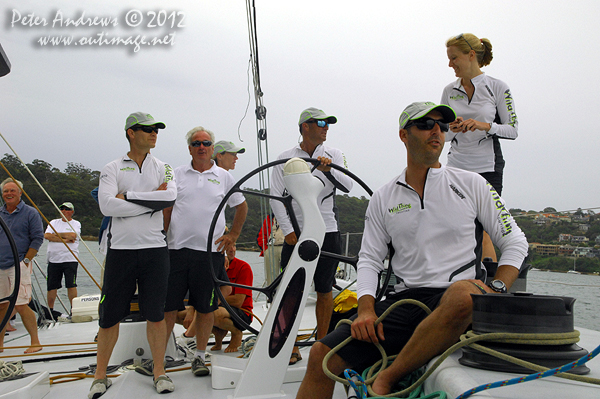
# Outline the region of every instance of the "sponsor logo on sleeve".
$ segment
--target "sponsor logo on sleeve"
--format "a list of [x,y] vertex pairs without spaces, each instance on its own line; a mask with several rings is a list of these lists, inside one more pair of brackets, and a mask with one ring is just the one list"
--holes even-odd
[[517,118],[515,110],[514,112],[513,99],[509,89],[507,89],[504,93],[506,108],[509,114],[509,120],[508,124],[514,127],[515,123],[517,122]]
[[166,164],[165,165],[165,182],[169,182],[173,180],[174,178],[173,172],[173,168],[170,165]]
[[499,212],[497,218],[499,225],[500,223],[502,236],[503,238],[512,232],[512,224],[511,226],[512,217],[510,213],[506,208],[504,203],[499,195],[493,187],[488,183],[494,204],[496,208]]

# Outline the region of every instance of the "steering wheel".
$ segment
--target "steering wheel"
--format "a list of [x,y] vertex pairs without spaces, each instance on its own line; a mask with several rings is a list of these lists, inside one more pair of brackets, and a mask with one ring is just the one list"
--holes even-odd
[[[287,211],[297,237],[300,237],[301,232],[292,205],[293,198],[289,195],[279,196],[268,194],[262,192],[245,190],[240,188],[244,183],[259,173],[265,170],[287,162],[290,158],[286,158],[268,163],[253,170],[238,181],[228,192],[221,201],[214,214],[209,231],[207,247],[207,252],[211,254],[215,227],[220,214],[230,197],[235,193],[239,192],[245,195],[251,195],[279,201],[283,204]],[[275,292],[283,276],[282,272],[268,287],[256,287],[233,283],[227,281],[219,280],[215,273],[212,257],[208,256],[211,274],[216,288],[225,285],[247,289],[260,292],[266,295],[269,300],[272,300]],[[223,296],[220,289],[215,289],[216,293],[220,300],[222,305],[227,309],[231,317],[247,330],[257,335],[258,331],[252,327],[238,316],[232,309]],[[356,182],[372,197],[373,191],[359,177],[341,166],[334,164],[330,164],[329,166],[346,174]],[[334,259],[346,263],[351,264],[355,270],[358,260],[358,256],[350,257],[325,251],[321,251],[321,256]],[[300,158],[307,162],[314,164],[311,173],[320,163],[319,159],[309,158]],[[391,275],[391,263],[390,263],[385,283],[380,287],[385,288],[389,282]],[[377,300],[380,300],[386,289],[381,289],[377,296]]]
[[20,265],[17,246],[9,229],[7,225],[4,220],[0,216],[0,225],[2,229],[5,233],[11,247],[12,253],[14,260],[15,269],[14,278],[14,287],[12,292],[8,297],[0,298],[0,302],[9,301],[9,305],[6,311],[6,313],[3,319],[0,323],[0,331],[2,331],[10,319],[17,300],[20,283],[21,276],[20,269]]

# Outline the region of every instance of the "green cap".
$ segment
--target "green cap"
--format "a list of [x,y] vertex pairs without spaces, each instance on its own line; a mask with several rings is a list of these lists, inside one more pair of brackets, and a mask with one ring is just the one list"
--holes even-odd
[[421,118],[433,110],[437,110],[442,114],[443,122],[448,123],[452,122],[456,119],[456,115],[453,109],[446,105],[437,105],[432,102],[414,102],[405,108],[399,119],[400,129],[403,129],[409,121]]
[[328,124],[334,124],[337,122],[337,118],[334,116],[326,115],[323,111],[313,107],[305,109],[301,114],[298,125],[301,125],[307,121],[311,119],[320,120],[326,120]]
[[141,112],[136,112],[131,114],[127,117],[125,127],[125,132],[130,128],[135,125],[150,126],[156,125],[160,129],[165,129],[166,125],[162,122],[155,121],[153,117],[149,114]]

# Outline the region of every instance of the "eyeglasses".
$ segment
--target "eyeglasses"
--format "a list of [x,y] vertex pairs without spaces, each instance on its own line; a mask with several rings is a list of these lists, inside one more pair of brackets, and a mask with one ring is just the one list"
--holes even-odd
[[436,119],[428,118],[423,117],[410,122],[403,128],[407,129],[412,126],[416,126],[420,130],[430,130],[434,128],[435,124],[438,124],[442,132],[447,132],[449,129],[449,124]]
[[323,128],[328,126],[330,124],[325,120],[311,120],[306,122],[307,123],[316,123],[318,127],[319,127]]
[[212,141],[208,140],[201,141],[197,140],[190,143],[190,146],[195,147],[199,147],[202,145],[205,147],[209,147],[213,145]]
[[138,126],[133,126],[132,129],[137,130],[141,130],[145,132],[146,133],[150,133],[154,132],[158,133],[159,132],[159,128],[156,126],[144,126],[136,125]]
[[461,38],[468,44],[471,49],[471,50],[475,51],[474,50],[470,44],[467,40],[463,35],[463,33],[462,33],[455,37],[456,40],[460,40]]
[[62,211],[65,210],[71,211],[73,209],[66,207],[62,207],[58,208]]

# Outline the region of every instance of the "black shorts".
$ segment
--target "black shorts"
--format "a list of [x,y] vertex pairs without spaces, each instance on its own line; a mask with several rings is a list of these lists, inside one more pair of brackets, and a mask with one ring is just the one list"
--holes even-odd
[[[315,291],[319,293],[327,293],[331,292],[335,281],[335,274],[339,261],[328,257],[320,257],[318,261],[313,280],[314,281]],[[339,231],[337,232],[330,232],[325,234],[324,241],[321,250],[332,253],[341,254],[341,235]],[[290,259],[294,249],[295,245],[290,245],[284,242],[281,255],[281,269],[284,270]]]
[[109,328],[117,324],[125,317],[130,314],[130,302],[135,293],[137,283],[140,312],[148,321],[157,322],[164,320],[164,308],[167,289],[167,281],[169,273],[169,256],[167,247],[133,250],[120,250],[108,249],[105,262],[104,281],[99,308],[99,324],[101,328]]
[[[249,325],[251,324],[252,320],[252,316],[244,311],[244,310],[238,308],[232,307],[232,311],[236,313],[241,319]],[[238,323],[235,318],[231,317],[233,323],[236,328],[241,331],[244,331],[246,328]],[[220,306],[224,308],[222,305]]]
[[486,179],[494,188],[499,195],[502,195],[503,183],[503,172],[485,172],[479,174]]
[[[380,341],[388,356],[397,355],[409,340],[417,326],[427,315],[425,311],[414,305],[403,305],[395,308],[383,321],[385,340]],[[381,355],[375,345],[363,341],[353,340],[336,353],[350,364],[353,369],[359,373],[381,359]],[[388,298],[384,301],[378,302],[375,306],[376,315],[380,316],[385,310],[399,300],[404,299],[414,299],[424,303],[433,311],[438,305],[446,289],[428,288],[417,288],[407,290]],[[351,335],[349,324],[343,324],[325,337],[320,342],[332,349],[344,340]],[[357,314],[350,319],[355,320]]]
[[[218,298],[214,290],[215,286],[213,280],[209,267],[208,253],[205,251],[199,251],[186,248],[176,250],[169,250],[171,268],[168,287],[165,311],[175,311],[183,308],[185,295],[189,290],[189,298],[188,305],[193,306],[195,310],[201,313],[210,313],[214,311],[218,308]],[[214,270],[218,279],[224,281],[229,281],[224,266],[224,258],[223,254],[216,252],[212,252],[212,258]]]
[[48,263],[47,274],[47,290],[49,291],[62,288],[61,284],[63,275],[64,275],[66,288],[72,288],[77,287],[76,283],[78,263],[76,260],[72,262],[54,263],[50,262]]

